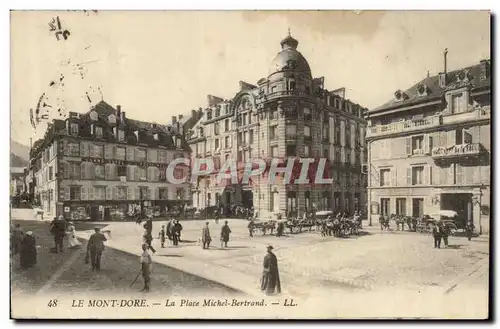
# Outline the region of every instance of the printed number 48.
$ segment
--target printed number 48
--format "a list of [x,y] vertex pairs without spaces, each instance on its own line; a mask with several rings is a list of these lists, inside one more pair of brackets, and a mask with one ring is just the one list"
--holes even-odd
[[50,300],[48,304],[48,307],[57,307],[58,300],[56,299],[52,300]]

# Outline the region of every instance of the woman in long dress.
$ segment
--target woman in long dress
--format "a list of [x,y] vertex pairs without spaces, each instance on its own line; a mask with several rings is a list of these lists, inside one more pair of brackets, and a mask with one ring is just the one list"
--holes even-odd
[[77,248],[81,246],[83,244],[76,238],[75,233],[75,227],[73,222],[70,222],[69,221],[67,230],[68,240],[70,248]]
[[23,268],[27,268],[34,267],[37,262],[37,253],[36,240],[32,232],[28,230],[22,240],[20,252],[20,266]]

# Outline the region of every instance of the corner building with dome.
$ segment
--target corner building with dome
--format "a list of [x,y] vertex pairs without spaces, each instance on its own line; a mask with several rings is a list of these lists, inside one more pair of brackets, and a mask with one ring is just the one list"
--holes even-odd
[[[351,212],[357,210],[366,211],[366,157],[365,139],[366,123],[364,119],[367,109],[345,98],[345,88],[329,91],[324,86],[324,77],[313,78],[309,64],[303,55],[297,50],[299,42],[289,34],[281,43],[281,50],[272,61],[267,77],[259,80],[256,85],[240,81],[240,91],[230,100],[208,95],[208,107],[204,109],[200,120],[186,133],[193,157],[212,158],[216,168],[213,173],[200,178],[192,187],[193,206],[198,208],[217,207],[227,214],[232,205],[252,206],[262,219],[276,219],[278,214],[296,216],[315,209]],[[229,158],[242,164],[255,158],[264,158],[270,162],[272,158],[282,158],[283,164],[289,158],[328,158],[326,169],[334,184],[314,185],[285,184],[278,179],[271,185],[266,177],[252,177],[248,184],[231,184],[230,180],[216,181],[217,172]]]

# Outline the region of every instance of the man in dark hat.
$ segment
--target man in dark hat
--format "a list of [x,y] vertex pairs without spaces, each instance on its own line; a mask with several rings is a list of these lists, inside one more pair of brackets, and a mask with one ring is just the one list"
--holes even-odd
[[67,224],[62,215],[58,216],[60,217],[55,217],[51,224],[50,230],[53,236],[54,236],[55,248],[55,253],[62,252],[63,252],[63,241],[66,234]]
[[229,236],[231,232],[231,231],[228,225],[228,221],[226,219],[224,224],[221,229],[221,234],[220,238],[221,242],[221,248],[223,248],[223,243],[226,248],[227,248],[227,244],[229,240]]
[[90,237],[87,246],[87,256],[90,252],[91,265],[93,271],[100,271],[100,265],[102,253],[105,247],[103,242],[107,241],[106,237],[100,231],[100,227],[94,227],[95,232]]
[[268,244],[267,249],[267,254],[264,258],[263,267],[263,271],[261,283],[261,290],[266,292],[267,296],[276,293],[281,293],[281,287],[279,274],[277,257],[275,255],[272,251],[274,246]]

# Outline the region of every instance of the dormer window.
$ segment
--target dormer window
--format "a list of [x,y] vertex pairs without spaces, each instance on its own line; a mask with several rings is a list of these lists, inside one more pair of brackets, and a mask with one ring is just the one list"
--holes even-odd
[[427,96],[428,94],[428,88],[426,84],[420,84],[417,88],[418,96]]
[[94,129],[94,135],[97,137],[103,137],[103,128],[99,126],[95,126]]
[[212,110],[208,110],[207,113],[207,120],[211,120],[212,118]]
[[78,123],[71,123],[70,126],[70,134],[74,136],[78,136],[79,132],[79,127]]
[[400,90],[397,90],[394,95],[395,95],[395,99],[398,101],[403,101],[408,99],[408,95],[404,92]]
[[112,124],[115,124],[116,122],[116,116],[114,114],[110,114],[108,117],[108,121]]
[[96,111],[91,111],[90,114],[90,119],[93,121],[97,121],[98,119],[98,115]]
[[199,129],[199,133],[200,137],[204,137],[204,131],[203,127],[200,127]]
[[118,140],[121,142],[125,141],[125,132],[122,130],[118,130]]
[[459,72],[456,75],[457,82],[469,82],[469,71],[467,70],[463,70]]
[[215,117],[219,117],[220,115],[220,105],[217,105],[215,112]]
[[153,136],[154,140],[158,141],[159,139],[159,137],[157,133],[153,134]]

